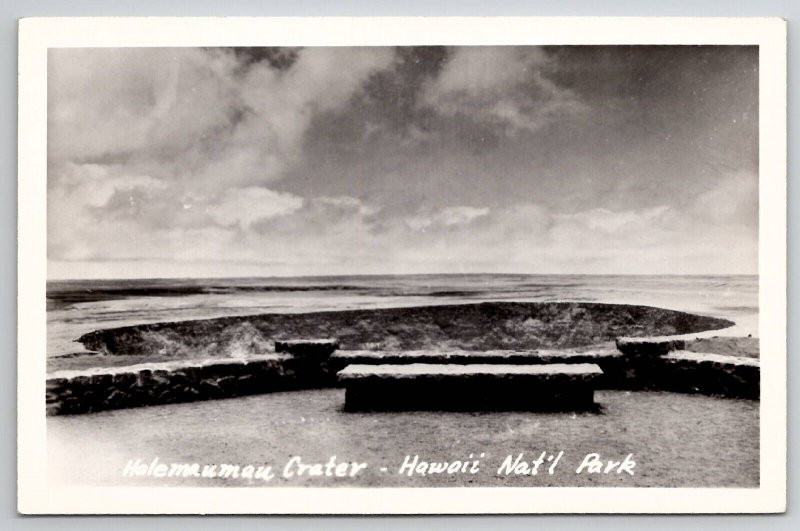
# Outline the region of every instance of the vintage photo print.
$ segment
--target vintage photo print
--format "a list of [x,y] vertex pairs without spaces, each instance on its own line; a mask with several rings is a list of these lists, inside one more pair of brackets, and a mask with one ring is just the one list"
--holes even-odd
[[777,19],[366,19],[24,19],[20,25],[19,322],[19,508],[26,513],[350,513],[775,512],[785,510],[785,25]]

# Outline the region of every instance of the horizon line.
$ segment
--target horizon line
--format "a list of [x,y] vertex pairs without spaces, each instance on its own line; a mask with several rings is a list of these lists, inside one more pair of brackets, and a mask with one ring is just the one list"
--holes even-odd
[[759,277],[759,273],[500,273],[478,272],[474,273],[390,273],[315,275],[269,275],[265,276],[253,275],[162,277],[95,277],[73,278],[47,278],[46,282],[112,281],[146,281],[169,280],[225,280],[248,279],[282,279],[345,278],[361,277],[366,278],[389,277],[414,277],[437,276],[463,277],[472,276],[575,276],[590,277],[616,277],[620,276],[637,277],[713,277],[728,276]]

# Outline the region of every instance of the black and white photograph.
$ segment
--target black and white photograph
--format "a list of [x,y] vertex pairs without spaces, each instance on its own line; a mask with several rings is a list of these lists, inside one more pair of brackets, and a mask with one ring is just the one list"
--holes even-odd
[[[44,278],[39,278],[43,352],[19,351],[20,364],[37,357],[36,407],[25,412],[41,421],[44,453],[37,465],[47,485],[75,494],[88,487],[134,492],[241,492],[269,500],[273,490],[301,500],[305,493],[363,491],[390,499],[401,489],[442,492],[547,492],[570,487],[581,511],[580,494],[693,489],[721,489],[743,497],[775,485],[763,460],[768,428],[764,408],[765,392],[785,384],[785,328],[765,342],[764,320],[780,323],[763,288],[765,260],[780,260],[786,244],[764,236],[763,217],[786,206],[765,202],[765,187],[785,188],[785,175],[765,173],[763,100],[783,93],[764,83],[764,50],[757,42],[609,43],[539,42],[452,44],[424,35],[419,44],[277,44],[266,35],[263,45],[99,45],[45,47],[45,56],[46,142],[41,160]],[[546,507],[522,504],[505,512],[548,512]],[[274,504],[255,512],[285,512]]]

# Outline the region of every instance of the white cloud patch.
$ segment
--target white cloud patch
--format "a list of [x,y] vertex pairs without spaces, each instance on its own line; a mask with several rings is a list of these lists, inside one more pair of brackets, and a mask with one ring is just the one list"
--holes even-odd
[[231,236],[213,225],[240,229],[299,209],[304,199],[270,189],[303,151],[303,138],[316,114],[343,106],[371,74],[392,64],[392,50],[384,48],[312,48],[300,51],[296,62],[284,72],[274,69],[266,61],[246,65],[229,50],[114,48],[110,49],[52,49],[48,63],[48,210],[49,226],[48,251],[52,259],[68,260],[158,256],[182,259],[196,247],[187,245],[197,233],[210,254],[218,253]]
[[275,192],[265,188],[249,187],[250,188],[235,189],[226,191],[220,202],[209,207],[207,211],[214,220],[224,226],[238,225],[243,228],[248,228],[257,221],[288,214],[295,211],[301,207],[304,199],[288,194]]
[[447,93],[470,92],[487,92],[504,89],[522,83],[539,68],[547,63],[547,57],[541,49],[532,47],[516,48],[485,46],[458,48],[438,77],[435,84],[430,89]]
[[77,209],[84,207],[100,208],[106,206],[115,193],[137,190],[143,190],[153,192],[165,189],[167,184],[163,181],[146,175],[132,175],[120,174],[112,168],[96,164],[76,164],[68,161],[62,168],[60,178],[62,186],[55,189],[56,200],[67,200]]
[[361,216],[370,216],[378,213],[380,209],[365,204],[358,199],[353,197],[343,196],[338,196],[334,197],[320,197],[313,199],[316,203],[333,207],[334,208],[348,209],[356,212]]
[[237,64],[232,56],[224,54],[210,54],[198,49],[157,49],[116,48],[112,49],[51,49],[48,65],[48,148],[51,161],[83,159],[133,153],[154,149],[169,151],[190,146],[219,125],[227,122],[236,104],[236,92],[229,76]]
[[447,227],[467,224],[476,219],[485,216],[489,214],[489,208],[479,208],[463,206],[445,208],[434,214],[419,214],[405,221],[410,228],[418,230],[425,229],[432,226],[442,226]]
[[659,206],[651,208],[638,210],[614,211],[603,208],[594,209],[574,214],[565,214],[554,216],[561,228],[573,227],[579,230],[584,230],[609,234],[617,234],[623,232],[637,232],[647,227],[652,227],[653,223],[659,221],[661,217],[669,211],[669,206]]
[[549,59],[541,49],[533,47],[466,47],[456,49],[438,77],[426,86],[423,95],[423,101],[445,115],[464,116],[478,121],[497,124],[511,134],[524,130],[535,132],[554,119],[574,114],[586,108],[572,91],[558,86],[543,75],[542,69],[549,64]]
[[722,223],[738,223],[751,225],[756,225],[758,217],[758,177],[750,172],[739,171],[724,174],[714,182],[711,188],[697,197],[693,206],[693,212],[700,217],[711,222]]

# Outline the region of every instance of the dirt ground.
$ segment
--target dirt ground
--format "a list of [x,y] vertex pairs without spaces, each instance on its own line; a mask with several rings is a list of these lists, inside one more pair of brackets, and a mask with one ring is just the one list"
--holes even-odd
[[[343,413],[344,391],[339,388],[258,395],[240,398],[121,410],[76,416],[47,417],[49,467],[54,481],[85,485],[264,486],[354,486],[411,487],[494,486],[755,487],[759,484],[759,402],[660,392],[597,391],[595,396],[602,412],[581,414],[504,412],[476,413],[413,412],[405,413]],[[365,325],[360,319],[348,323],[361,342],[369,340],[373,328],[390,332],[372,347],[405,346],[535,348],[545,346],[533,341],[545,325],[553,326],[549,343],[562,347],[609,341],[608,334],[630,332],[616,314],[597,320],[610,328],[599,332],[590,318],[579,336],[557,335],[571,328],[582,315],[542,315],[532,322],[530,315],[518,314],[519,306],[502,307],[510,313],[498,320],[491,305],[492,318],[484,321],[468,314],[456,331],[436,314],[412,314],[419,321],[417,329],[390,327],[386,318]],[[231,355],[271,348],[269,326],[262,330],[242,319],[182,325],[189,327],[223,326],[220,336],[236,349],[217,353]],[[120,365],[174,358],[172,351],[154,355],[136,349],[123,356],[98,355],[56,359],[52,368],[82,368],[109,364]],[[713,337],[687,343],[687,350],[758,358],[758,338]],[[233,465],[240,477],[156,477],[157,465],[195,464],[199,467]],[[586,456],[595,452],[605,464],[626,461],[632,472],[576,473]],[[508,457],[520,472],[543,453],[554,458],[542,464],[536,475],[498,472]],[[331,319],[321,330],[307,330],[305,321],[289,328],[294,335],[341,330],[340,315],[325,314]],[[462,472],[421,474],[422,462],[452,465],[457,461]],[[454,345],[449,340],[477,321],[487,327],[465,334],[470,343]],[[146,327],[141,327],[130,337],[144,348],[152,340]],[[199,351],[214,349],[183,329],[173,339],[193,339]],[[407,459],[421,466],[410,475],[401,467]],[[252,465],[257,478],[241,478],[247,465]],[[518,343],[494,345],[503,337],[513,337]],[[406,318],[407,309],[383,317]],[[145,475],[122,476],[127,467]],[[560,453],[552,475],[546,471]],[[671,324],[666,333],[685,331]],[[476,309],[451,308],[460,313]]]
[[[246,486],[354,486],[404,487],[499,486],[756,487],[759,482],[759,402],[657,392],[597,391],[596,400],[602,407],[602,413],[560,414],[505,412],[477,413],[414,412],[410,413],[343,413],[344,391],[339,389],[277,393],[231,399],[47,418],[49,467],[55,481],[77,484],[107,485]],[[139,459],[139,472],[160,464],[237,465],[241,474],[246,466],[271,467],[272,479],[227,478],[122,476],[126,465]],[[418,462],[479,461],[476,473],[413,474],[399,473],[406,456]],[[537,475],[497,474],[508,455],[530,463],[544,453],[555,456],[564,452],[550,475],[543,464]],[[602,460],[622,461],[630,454],[634,473],[575,473],[586,455],[597,452]],[[310,476],[311,467],[301,477],[299,463],[326,465],[334,455],[336,464],[365,463],[354,476],[335,476]],[[283,475],[288,463],[290,478]]]
[[751,337],[712,337],[700,339],[687,343],[686,350],[702,353],[712,353],[742,357],[759,358],[759,339]]

